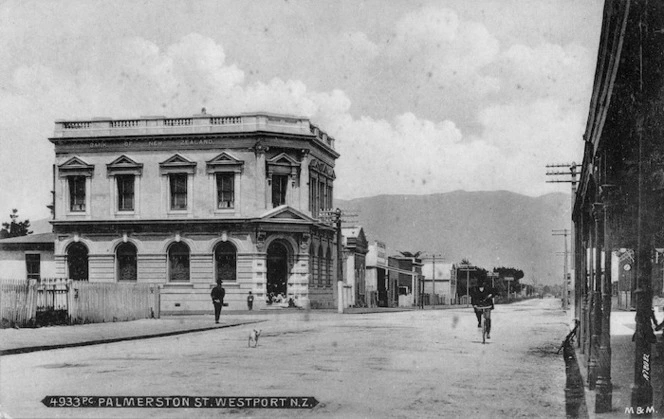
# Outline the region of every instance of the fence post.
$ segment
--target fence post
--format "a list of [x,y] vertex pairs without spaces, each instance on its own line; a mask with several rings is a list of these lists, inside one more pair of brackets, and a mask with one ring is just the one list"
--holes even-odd
[[75,299],[75,295],[76,291],[74,287],[74,284],[72,280],[68,280],[66,283],[66,291],[67,299],[66,297],[67,305],[67,313],[68,323],[73,324],[76,318],[76,314],[77,309]]
[[29,324],[34,326],[36,323],[37,299],[37,290],[38,284],[37,280],[31,279],[28,284],[28,290],[26,304],[26,310],[27,320]]

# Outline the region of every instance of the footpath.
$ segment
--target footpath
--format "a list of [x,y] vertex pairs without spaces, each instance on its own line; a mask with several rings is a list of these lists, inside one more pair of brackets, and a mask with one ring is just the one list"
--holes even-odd
[[[623,311],[611,311],[611,379],[613,387],[612,398],[612,411],[605,413],[595,413],[595,401],[596,391],[588,390],[587,372],[588,374],[587,355],[582,353],[578,347],[576,351],[576,356],[585,387],[585,396],[588,418],[624,418],[632,414],[631,396],[632,386],[634,382],[634,367],[635,345],[632,341],[632,336],[635,330],[635,312]],[[662,346],[662,332],[657,332],[658,344],[652,346],[653,369],[651,374],[653,390],[653,407],[655,411],[652,417],[664,417],[664,405],[663,401],[664,379],[662,372],[657,370],[664,362],[664,354],[660,353]],[[634,415],[639,415],[635,410]]]
[[[293,309],[268,309],[252,311],[223,311],[219,324],[215,324],[213,315],[179,316],[164,316],[158,319],[145,319],[120,322],[38,327],[40,328],[0,329],[0,356],[74,347],[102,344],[131,340],[163,337],[259,323],[266,321],[276,316],[298,313],[306,313],[310,315],[332,315],[337,313],[333,310],[315,310],[309,311]],[[343,314],[369,314],[412,310],[416,308],[350,308],[345,310]],[[457,308],[460,306],[440,306],[448,308]]]

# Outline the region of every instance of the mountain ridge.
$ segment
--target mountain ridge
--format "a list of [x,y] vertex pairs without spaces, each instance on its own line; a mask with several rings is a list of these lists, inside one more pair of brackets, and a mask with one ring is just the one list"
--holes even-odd
[[444,255],[444,262],[459,262],[464,258],[486,269],[502,266],[520,268],[525,272],[525,281],[553,284],[563,280],[563,256],[555,254],[564,250],[563,237],[552,236],[552,230],[569,229],[571,217],[570,195],[562,192],[550,193],[536,197],[532,197],[508,191],[472,191],[456,190],[451,192],[425,195],[394,195],[382,194],[377,196],[335,201],[336,205],[359,215],[351,222],[364,228],[365,233],[370,241],[378,240],[387,243],[389,255],[404,251],[425,251]]

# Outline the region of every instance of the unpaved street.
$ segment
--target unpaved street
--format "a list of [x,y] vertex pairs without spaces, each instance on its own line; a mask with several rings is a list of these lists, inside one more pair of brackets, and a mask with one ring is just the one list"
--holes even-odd
[[[357,315],[311,312],[297,312],[266,317],[267,321],[254,326],[263,330],[257,349],[246,348],[251,325],[171,337],[7,356],[0,359],[0,409],[13,417],[217,417],[225,415],[239,417],[371,417],[379,418],[448,417],[565,417],[564,393],[565,375],[563,357],[554,353],[568,329],[557,299],[544,299],[497,307],[493,314],[494,329],[490,343],[483,346],[472,310],[466,308]],[[47,395],[148,396],[313,396],[321,403],[312,410],[108,408],[96,409],[46,408],[39,401]]]

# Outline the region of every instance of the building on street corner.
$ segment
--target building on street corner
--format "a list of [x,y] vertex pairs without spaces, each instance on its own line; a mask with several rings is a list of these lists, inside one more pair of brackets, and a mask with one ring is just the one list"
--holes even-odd
[[301,307],[334,307],[336,246],[334,228],[320,221],[321,211],[332,209],[336,153],[333,139],[305,118],[265,113],[256,113],[227,116],[208,115],[203,108],[202,113],[189,117],[170,118],[155,116],[118,120],[107,118],[56,122],[54,135],[49,140],[55,145],[54,186],[54,259],[56,276],[95,282],[144,282],[161,284],[161,314],[207,313],[212,310],[209,294],[216,281],[223,281],[229,309],[246,309],[246,295],[250,291],[256,296],[255,308],[263,308],[269,295],[286,297]]

